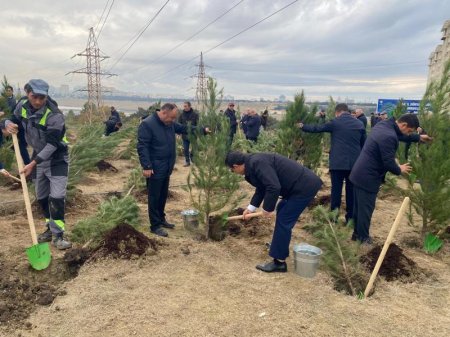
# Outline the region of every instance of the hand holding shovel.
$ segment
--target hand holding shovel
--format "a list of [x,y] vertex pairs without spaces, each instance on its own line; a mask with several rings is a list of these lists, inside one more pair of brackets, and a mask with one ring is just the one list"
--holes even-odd
[[34,245],[26,249],[27,256],[32,267],[37,270],[41,270],[47,268],[51,261],[51,254],[50,249],[48,243],[43,243],[39,244],[37,238],[33,216],[31,207],[31,203],[29,197],[28,188],[25,175],[23,172],[24,166],[22,158],[20,153],[18,139],[16,133],[12,133],[12,138],[17,162],[20,174],[20,178],[26,208],[27,216],[31,234],[33,244]]

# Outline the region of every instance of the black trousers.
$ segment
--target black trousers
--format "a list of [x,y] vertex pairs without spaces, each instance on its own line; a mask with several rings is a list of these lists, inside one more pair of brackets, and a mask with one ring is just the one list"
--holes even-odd
[[150,229],[155,230],[160,227],[165,221],[165,211],[164,213],[167,198],[168,196],[169,184],[170,176],[167,176],[163,178],[152,178],[147,179],[148,205],[148,211],[150,222]]
[[376,201],[377,193],[369,192],[356,186],[353,187],[354,195],[354,200],[353,217],[355,224],[353,238],[363,242],[369,239],[369,231],[371,219],[375,206]]
[[187,139],[183,139],[183,151],[186,163],[190,163],[192,157],[192,153],[190,151],[190,141]]
[[353,206],[354,202],[353,193],[353,185],[349,179],[350,170],[330,170],[331,182],[331,210],[339,209],[341,205],[342,190],[345,179],[346,204],[346,216],[345,214],[346,221],[353,218]]

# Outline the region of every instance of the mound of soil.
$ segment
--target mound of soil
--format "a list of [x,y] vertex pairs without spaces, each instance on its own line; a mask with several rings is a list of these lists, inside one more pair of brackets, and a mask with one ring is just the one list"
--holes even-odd
[[308,206],[308,208],[312,209],[313,208],[320,205],[324,206],[330,204],[331,199],[331,195],[324,195],[320,196],[316,196],[311,202]]
[[142,233],[138,231],[133,227],[127,224],[122,224],[117,226],[107,233],[106,234],[102,243],[96,250],[95,255],[105,257],[110,256],[116,258],[130,259],[133,256],[141,256],[146,252],[149,247],[154,251],[157,251],[157,241],[149,238]]
[[[394,243],[391,243],[381,266],[378,274],[384,277],[388,281],[393,281],[398,280],[407,283],[419,280],[424,276],[424,271],[420,268],[417,265],[413,260],[404,255],[403,250]],[[374,269],[375,266],[382,249],[382,245],[377,245],[369,251],[366,255],[361,257],[361,262],[366,265],[370,272]]]
[[116,173],[118,172],[118,169],[111,164],[107,162],[104,160],[100,160],[100,161],[96,163],[96,167],[98,168],[100,172],[109,171]]

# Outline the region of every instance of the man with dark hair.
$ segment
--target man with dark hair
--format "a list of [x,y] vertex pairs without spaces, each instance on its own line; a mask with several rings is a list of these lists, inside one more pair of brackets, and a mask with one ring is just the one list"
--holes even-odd
[[267,129],[268,119],[269,115],[267,107],[262,113],[260,117],[261,117],[261,125],[265,131]]
[[[185,126],[197,126],[199,118],[199,114],[192,109],[190,102],[186,101],[183,105],[183,110],[180,115],[178,119],[178,123]],[[190,151],[190,142],[187,134],[182,134],[183,146],[184,153],[185,159],[185,164],[182,166],[186,167],[190,166],[190,162],[192,157],[192,153]]]
[[230,133],[228,143],[229,141],[229,146],[231,146],[235,133],[236,135],[237,129],[237,121],[236,114],[234,109],[235,105],[233,102],[230,102],[227,109],[225,110],[224,115],[229,119],[230,129]]
[[10,134],[20,132],[24,132],[27,142],[33,149],[32,161],[24,167],[22,172],[27,176],[33,173],[37,199],[46,219],[47,230],[38,236],[38,242],[48,242],[53,240],[53,244],[59,249],[66,249],[71,247],[71,243],[64,239],[65,225],[65,200],[68,176],[68,166],[69,160],[67,142],[65,135],[66,128],[63,114],[48,96],[49,85],[41,79],[31,79],[26,86],[27,99],[21,99],[17,105],[13,115],[10,119],[5,121],[5,129]]
[[378,112],[374,115],[373,120],[371,118],[371,128],[374,128],[378,122],[382,121],[382,119],[379,112]]
[[[25,137],[24,131],[20,130],[19,129],[18,138],[20,151],[24,164],[26,165],[30,163],[30,157],[27,148],[27,143]],[[5,89],[5,95],[7,99],[8,108],[10,113],[14,113],[15,108],[17,104],[16,99],[14,95],[14,90],[12,86],[8,85]],[[0,116],[1,116],[5,113],[1,112],[0,112]],[[25,97],[24,97],[20,99],[22,100],[27,98]],[[27,93],[31,90],[29,88],[28,91],[26,90]]]
[[[138,130],[138,137],[137,150],[142,168],[144,177],[147,178],[148,202],[148,211],[151,225],[150,228],[151,232],[159,236],[167,237],[168,233],[162,227],[171,229],[176,226],[166,221],[165,206],[168,195],[170,176],[173,170],[176,159],[176,147],[175,134],[188,134],[188,127],[175,122],[178,114],[178,109],[176,105],[172,103],[165,103],[160,110],[142,121]],[[208,128],[203,128],[204,133],[210,132]],[[192,132],[196,130],[196,127],[191,127]]]
[[287,272],[287,266],[285,260],[289,255],[289,245],[293,228],[300,215],[316,195],[322,184],[320,178],[311,171],[295,161],[274,153],[244,154],[240,152],[231,152],[226,156],[225,163],[235,174],[245,175],[245,180],[256,188],[255,192],[248,207],[244,212],[244,220],[247,215],[254,212],[263,201],[263,213],[266,218],[273,215],[279,196],[283,198],[278,204],[274,231],[269,254],[274,260],[270,262],[255,267],[260,270],[266,272]]
[[319,117],[318,122],[319,124],[323,124],[326,123],[326,111],[324,107],[320,107],[319,109],[318,116]]
[[349,114],[347,104],[336,104],[335,111],[336,118],[324,124],[314,125],[307,125],[300,123],[299,126],[303,131],[312,133],[327,132],[331,133],[331,147],[329,155],[329,170],[331,178],[331,210],[339,209],[341,204],[342,190],[345,179],[346,209],[346,213],[345,217],[347,221],[353,218],[353,186],[349,179],[350,172],[359,155],[364,143],[366,136],[364,125]]
[[119,131],[119,130],[122,126],[121,118],[119,113],[113,105],[110,109],[111,114],[108,120],[104,122],[105,124],[105,136],[109,136],[112,133]]
[[[398,165],[395,160],[396,152],[398,147],[399,139],[405,140],[412,137],[406,137],[419,127],[419,121],[416,115],[406,114],[400,117],[397,121],[393,118],[377,123],[376,128],[373,128],[350,174],[350,180],[354,186],[354,200],[353,217],[355,224],[352,240],[358,240],[364,243],[372,243],[369,233],[371,219],[375,206],[377,194],[387,172],[397,175],[411,172],[411,166],[407,163],[402,165]],[[432,140],[426,135],[415,136],[424,141]]]
[[14,96],[14,90],[12,86],[8,85],[5,88],[5,93],[7,100],[8,107],[10,111],[10,113],[13,113],[17,103],[16,104],[16,99]]

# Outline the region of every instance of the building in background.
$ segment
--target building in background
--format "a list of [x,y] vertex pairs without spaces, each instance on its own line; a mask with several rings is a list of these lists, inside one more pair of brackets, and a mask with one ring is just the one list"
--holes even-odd
[[441,30],[443,34],[441,39],[443,42],[437,46],[435,50],[430,55],[429,59],[429,63],[428,84],[441,78],[444,68],[445,64],[450,60],[450,20],[446,20]]

